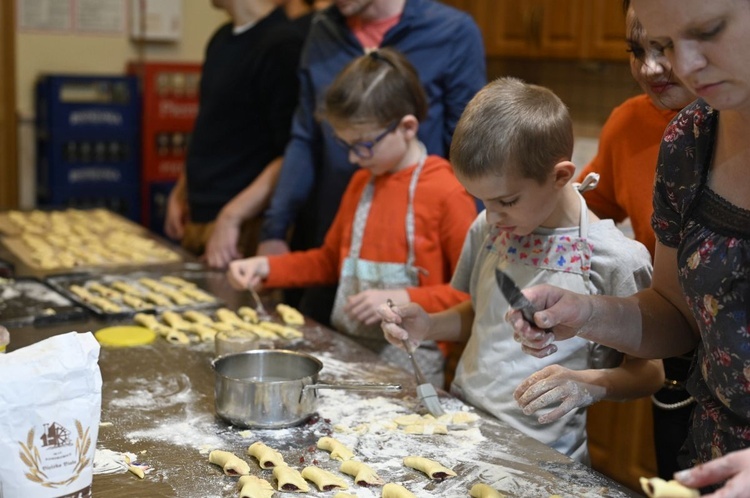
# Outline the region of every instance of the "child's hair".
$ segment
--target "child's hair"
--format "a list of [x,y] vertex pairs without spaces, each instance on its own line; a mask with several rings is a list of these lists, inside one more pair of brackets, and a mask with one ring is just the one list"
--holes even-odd
[[505,77],[491,82],[476,94],[466,107],[455,129],[450,150],[451,163],[457,173],[469,179],[478,179],[490,174],[500,175],[513,174],[532,179],[542,184],[546,182],[553,167],[559,162],[571,159],[574,141],[572,123],[567,107],[550,89],[526,83],[520,79]]
[[427,116],[428,100],[416,70],[403,55],[394,49],[383,48],[371,52],[352,61],[339,73],[327,91],[322,105],[317,114],[321,120],[325,119],[331,123],[340,123],[345,125],[373,123],[385,127],[409,114],[414,115],[420,122]]

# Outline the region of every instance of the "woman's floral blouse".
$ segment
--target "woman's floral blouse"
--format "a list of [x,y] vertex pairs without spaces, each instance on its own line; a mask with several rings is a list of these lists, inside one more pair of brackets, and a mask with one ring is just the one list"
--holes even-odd
[[[684,295],[700,330],[701,339],[688,383],[688,389],[697,402],[687,443],[689,459],[682,462],[686,466],[707,461],[725,453],[750,446],[750,211],[735,206],[712,191],[707,184],[712,161],[713,146],[718,127],[718,112],[699,99],[679,113],[665,131],[660,153],[654,190],[654,212],[652,224],[660,243],[677,249],[679,279]],[[750,163],[747,177],[750,182]]]

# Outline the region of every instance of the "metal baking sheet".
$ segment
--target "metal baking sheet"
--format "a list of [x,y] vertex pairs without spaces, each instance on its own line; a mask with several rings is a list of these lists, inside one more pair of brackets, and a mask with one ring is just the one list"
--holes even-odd
[[20,278],[0,278],[0,323],[9,329],[27,325],[36,325],[78,320],[86,316],[87,312],[83,307],[38,279],[27,277]]
[[[189,271],[167,272],[140,271],[131,273],[115,274],[83,273],[66,274],[50,276],[45,279],[49,285],[74,301],[88,309],[102,319],[127,319],[139,312],[160,313],[168,310],[181,312],[194,309],[199,310],[216,308],[226,304],[208,289],[210,281],[218,277],[225,280],[224,274],[210,271]],[[174,276],[195,284],[201,291],[213,297],[214,301],[210,302],[195,301],[185,305],[179,305],[174,302],[170,305],[155,305],[151,308],[145,309],[137,309],[125,304],[122,300],[113,298],[109,300],[122,308],[122,312],[108,312],[93,304],[85,301],[70,290],[71,286],[78,285],[87,289],[91,288],[92,284],[100,284],[110,287],[113,282],[121,281],[141,291],[149,290],[138,280],[142,278],[148,278],[158,281],[168,287],[175,289],[178,288],[161,280],[164,276]]]

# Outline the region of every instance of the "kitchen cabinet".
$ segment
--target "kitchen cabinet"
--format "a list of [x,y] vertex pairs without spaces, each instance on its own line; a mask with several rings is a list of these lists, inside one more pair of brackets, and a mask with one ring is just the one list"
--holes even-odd
[[651,401],[648,397],[628,402],[600,402],[588,408],[588,431],[589,447],[593,468],[613,479],[635,490],[640,490],[639,480],[641,476],[649,477],[657,475],[657,471],[653,438],[653,425]]
[[625,26],[621,3],[611,0],[445,0],[450,4],[472,15],[482,31],[487,55],[493,57],[577,59],[600,60],[628,60],[628,55],[625,50]]

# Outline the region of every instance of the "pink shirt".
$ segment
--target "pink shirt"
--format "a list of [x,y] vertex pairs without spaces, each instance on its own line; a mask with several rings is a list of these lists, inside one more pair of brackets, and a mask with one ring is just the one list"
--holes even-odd
[[397,24],[400,20],[401,14],[384,19],[369,21],[363,21],[359,16],[354,16],[347,18],[347,24],[355,36],[360,42],[365,50],[369,52],[379,47],[387,31]]

